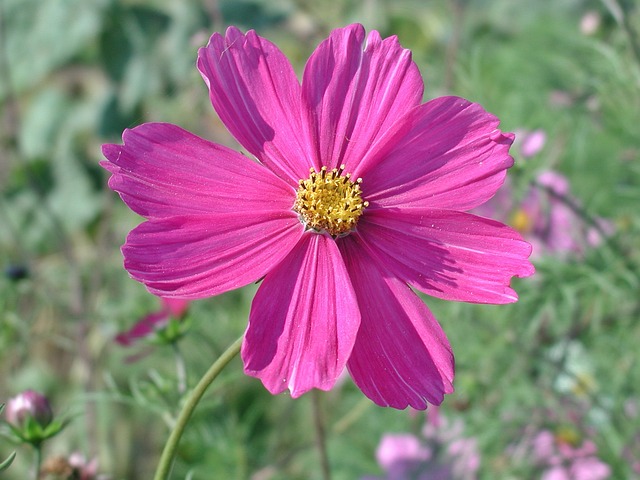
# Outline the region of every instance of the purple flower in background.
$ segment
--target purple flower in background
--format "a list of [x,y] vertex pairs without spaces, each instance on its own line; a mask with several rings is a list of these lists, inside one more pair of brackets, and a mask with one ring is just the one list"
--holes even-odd
[[546,143],[546,131],[539,129],[529,132],[524,131],[522,132],[516,132],[516,139],[513,146],[519,147],[519,150],[522,157],[526,159],[536,156],[544,147]]
[[433,450],[422,443],[421,439],[411,434],[384,434],[376,451],[376,458],[379,464],[387,474],[386,478],[390,480],[398,480],[414,478],[416,473],[420,471],[421,467],[433,457]]
[[516,203],[515,195],[509,179],[490,201],[473,211],[478,214],[500,219],[507,222],[520,232],[532,244],[534,257],[548,255],[562,257],[571,254],[583,254],[587,247],[597,247],[603,240],[602,232],[610,234],[614,231],[611,222],[601,218],[595,218],[598,228],[588,224],[578,213],[579,203],[571,194],[568,178],[555,171],[542,171],[536,178],[535,182],[529,188],[520,202]]
[[597,457],[597,447],[593,442],[587,439],[580,441],[573,436],[562,435],[562,432],[555,434],[548,430],[542,430],[533,438],[533,452],[534,462],[543,469],[542,480],[605,480],[611,477],[611,468]]
[[461,420],[451,424],[448,419],[442,416],[437,407],[431,407],[427,413],[427,420],[420,437],[409,434],[384,434],[376,451],[376,457],[379,465],[385,472],[385,477],[365,477],[361,480],[472,480],[476,478],[480,463],[476,439],[463,437],[464,429]]
[[[587,246],[594,247],[602,243],[602,237],[597,229],[587,223],[585,219],[580,217],[575,207],[580,208],[579,202],[571,196],[568,179],[559,173],[552,171],[544,171],[538,175],[536,183],[522,203],[521,209],[530,220],[529,226],[530,235],[522,231],[530,240],[534,246],[534,251],[537,246],[550,254],[560,255],[570,253],[582,254]],[[612,231],[612,225],[604,219],[596,218],[600,228],[608,233]]]

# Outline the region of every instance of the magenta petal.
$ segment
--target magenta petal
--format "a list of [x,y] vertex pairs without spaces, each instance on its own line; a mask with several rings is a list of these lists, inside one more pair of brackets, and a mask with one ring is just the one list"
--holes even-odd
[[185,314],[189,307],[191,301],[183,299],[175,298],[162,298],[161,301],[162,301],[163,309],[168,312],[175,317],[181,317]]
[[437,405],[442,402],[444,395],[453,391],[454,363],[453,355],[447,338],[432,314],[420,299],[406,284],[399,280],[367,254],[356,235],[352,235],[341,240],[340,247],[355,290],[362,317],[359,331],[348,365],[353,380],[366,396],[379,405],[402,409],[408,406],[418,409],[425,409],[428,403]]
[[148,123],[123,132],[123,145],[103,145],[103,152],[107,160],[101,164],[112,173],[109,184],[112,189],[118,192],[126,204],[137,213],[148,218],[163,218],[180,215],[221,213],[242,211],[251,212],[261,212],[267,210],[290,210],[295,200],[295,191],[266,168],[240,154],[220,145],[202,139],[174,125],[159,123]]
[[168,322],[170,314],[166,310],[149,314],[138,321],[128,331],[120,333],[115,337],[115,341],[121,345],[126,346],[132,345],[135,341],[148,336],[157,328]]
[[259,378],[271,393],[276,394],[289,389],[293,397],[298,397],[313,388],[327,390],[331,388],[344,368],[353,346],[360,321],[360,315],[351,283],[339,251],[333,239],[326,235],[306,233],[293,251],[274,269],[266,277],[257,292],[252,304],[249,324],[242,348],[242,356],[247,374]]
[[508,286],[512,277],[525,277],[534,274],[534,269],[528,259],[532,247],[514,230],[498,222],[462,212],[405,208],[404,209],[368,211],[358,225],[358,230],[367,246],[401,278],[423,292],[439,298],[480,303],[509,303],[517,301],[517,293]]
[[505,134],[498,130],[499,120],[478,105],[457,97],[442,97],[430,101],[410,111],[385,137],[363,162],[358,175],[363,178],[363,197],[373,205],[388,207],[413,206],[435,209],[469,210],[487,201],[503,183],[506,171],[514,162],[507,152],[513,140],[513,134]]
[[293,212],[239,212],[205,216],[192,215],[153,220],[141,224],[130,233],[122,249],[125,260],[125,267],[133,278],[145,284],[150,292],[162,297],[201,298],[219,294],[251,283],[266,275],[296,244],[303,231],[303,227]]
[[300,85],[289,61],[275,45],[250,30],[245,36],[236,27],[228,27],[225,37],[217,33],[212,36],[207,46],[199,50],[197,65],[209,89],[211,102],[226,127],[247,150],[293,186],[297,186],[298,180],[307,176],[312,165],[306,128],[303,128],[303,120]]
[[311,134],[315,141],[318,162],[331,168],[345,163],[347,172],[352,172],[368,150],[401,115],[422,101],[423,82],[417,67],[412,60],[410,51],[402,48],[395,36],[382,40],[377,31],[371,31],[365,42],[364,27],[356,24],[332,32],[327,40],[320,44],[307,63],[302,82],[303,97],[310,111]]

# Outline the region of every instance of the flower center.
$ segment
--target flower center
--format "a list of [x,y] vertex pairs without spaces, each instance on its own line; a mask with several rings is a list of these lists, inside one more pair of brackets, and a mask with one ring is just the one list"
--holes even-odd
[[533,220],[529,214],[522,209],[519,209],[511,216],[510,223],[513,227],[521,233],[529,233],[533,228]]
[[305,180],[300,180],[293,208],[307,228],[320,232],[325,231],[334,237],[343,235],[354,229],[360,216],[369,204],[361,198],[362,192],[360,186],[362,179],[358,178],[355,182],[350,179],[350,174],[342,175],[345,167],[343,164],[339,169],[335,168],[329,172],[325,166],[318,173],[311,167],[309,178]]

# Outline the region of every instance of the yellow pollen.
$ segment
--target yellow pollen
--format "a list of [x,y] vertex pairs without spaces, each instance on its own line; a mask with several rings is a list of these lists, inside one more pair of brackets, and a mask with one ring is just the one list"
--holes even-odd
[[555,432],[555,438],[558,442],[570,445],[575,447],[579,445],[581,440],[580,435],[574,427],[570,426],[560,426]]
[[512,215],[510,223],[515,229],[522,233],[527,233],[531,231],[533,227],[533,220],[523,209],[519,209]]
[[300,215],[301,220],[307,228],[320,232],[325,231],[334,237],[343,235],[354,229],[360,216],[369,204],[361,198],[362,192],[360,186],[362,178],[352,182],[350,173],[343,175],[344,165],[339,168],[335,168],[329,172],[325,166],[318,173],[311,167],[309,178],[305,180],[300,180],[293,209]]

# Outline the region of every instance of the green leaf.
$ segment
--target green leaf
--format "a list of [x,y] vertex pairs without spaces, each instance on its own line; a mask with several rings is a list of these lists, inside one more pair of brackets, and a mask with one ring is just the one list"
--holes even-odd
[[7,469],[12,463],[15,458],[17,452],[13,451],[6,460],[1,463],[0,464],[0,472],[1,472]]

